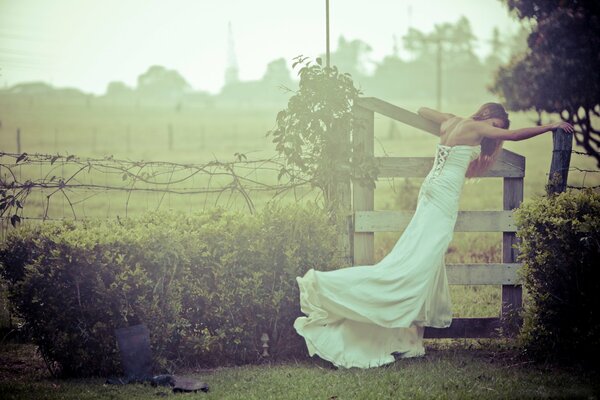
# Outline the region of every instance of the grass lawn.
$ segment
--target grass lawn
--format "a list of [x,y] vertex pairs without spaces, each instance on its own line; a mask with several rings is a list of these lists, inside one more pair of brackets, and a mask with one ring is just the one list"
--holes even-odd
[[49,378],[32,345],[3,344],[0,348],[0,399],[145,399],[174,396],[193,399],[382,399],[445,398],[468,399],[519,398],[598,398],[600,387],[598,376],[578,370],[533,364],[519,356],[518,352],[509,345],[491,342],[459,340],[448,343],[428,341],[427,356],[417,359],[400,360],[389,366],[367,370],[337,370],[330,368],[328,363],[318,360],[290,361],[283,363],[189,371],[179,375],[192,376],[209,383],[210,393],[174,394],[167,388],[139,384],[122,386],[105,385],[102,378],[59,380]]

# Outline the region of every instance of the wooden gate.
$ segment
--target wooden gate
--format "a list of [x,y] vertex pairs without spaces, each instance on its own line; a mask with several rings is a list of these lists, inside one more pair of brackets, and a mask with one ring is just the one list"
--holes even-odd
[[[502,255],[502,264],[447,264],[448,283],[456,285],[502,285],[502,305],[499,317],[487,318],[455,318],[450,327],[445,329],[427,328],[424,337],[435,338],[476,338],[493,336],[499,327],[513,327],[522,305],[522,291],[518,281],[517,271],[520,266],[516,261],[517,254],[514,248],[516,227],[513,221],[513,209],[519,206],[523,198],[523,180],[525,169],[525,158],[504,148],[498,160],[484,177],[503,177],[503,210],[493,211],[459,211],[455,231],[466,232],[503,232]],[[403,230],[410,220],[414,211],[374,211],[374,190],[357,182],[352,182],[353,229],[352,248],[354,265],[374,265],[374,233],[378,232]],[[439,136],[439,125],[423,118],[416,114],[376,98],[361,98],[356,102],[354,110],[355,116],[363,121],[359,130],[355,132],[352,139],[355,152],[364,152],[365,157],[374,157],[374,113],[378,113],[398,121]],[[425,177],[433,165],[433,157],[375,157],[379,170],[379,177]]]

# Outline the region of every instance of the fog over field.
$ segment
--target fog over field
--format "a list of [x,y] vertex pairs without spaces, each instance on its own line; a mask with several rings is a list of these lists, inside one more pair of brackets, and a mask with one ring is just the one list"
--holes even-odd
[[[135,85],[137,77],[151,65],[162,65],[180,72],[196,90],[218,93],[225,82],[224,71],[230,62],[229,49],[232,40],[241,80],[258,80],[263,76],[267,63],[282,57],[290,67],[291,59],[300,54],[316,57],[325,51],[325,3],[321,0],[298,2],[271,0],[252,2],[241,0],[209,1],[177,0],[168,2],[135,0],[123,1],[116,0],[92,1],[56,0],[51,2],[0,0],[0,85],[9,86],[26,81],[44,81],[60,87],[76,87],[95,94],[103,94],[110,81],[122,81],[131,86]],[[378,63],[392,52],[397,41],[402,58],[414,56],[402,47],[402,37],[412,28],[425,32],[432,31],[436,24],[455,23],[462,15],[469,19],[473,32],[480,40],[474,50],[479,57],[485,57],[492,49],[493,31],[496,27],[503,36],[508,37],[519,32],[519,25],[509,14],[505,6],[496,0],[419,1],[413,0],[379,0],[373,4],[356,0],[330,1],[331,36],[334,43],[341,35],[350,41],[358,39],[369,44],[371,50],[364,56],[364,68],[372,72]],[[228,36],[230,22],[232,35]]]

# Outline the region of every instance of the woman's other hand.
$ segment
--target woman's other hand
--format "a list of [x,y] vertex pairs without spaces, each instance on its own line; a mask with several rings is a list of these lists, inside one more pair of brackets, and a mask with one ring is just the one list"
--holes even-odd
[[557,129],[561,129],[566,132],[569,133],[574,133],[574,127],[570,124],[566,122],[562,121],[561,121],[553,124],[553,130]]

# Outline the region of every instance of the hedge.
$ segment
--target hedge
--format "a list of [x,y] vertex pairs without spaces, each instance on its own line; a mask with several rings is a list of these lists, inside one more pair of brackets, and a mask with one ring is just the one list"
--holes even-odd
[[524,285],[529,296],[521,337],[526,353],[539,360],[564,362],[583,361],[597,362],[594,349],[600,348],[600,195],[590,190],[566,192],[548,197],[540,197],[523,203],[516,213],[518,228],[520,259],[524,264],[523,273]]
[[54,373],[66,376],[81,376],[115,374],[120,368],[114,329],[141,323],[148,325],[157,369],[170,371],[182,364],[206,366],[253,362],[260,359],[262,333],[268,333],[271,356],[275,358],[306,355],[305,345],[292,329],[293,319],[300,315],[298,291],[295,279],[310,268],[331,269],[341,267],[337,256],[335,231],[324,214],[316,206],[269,207],[256,215],[228,212],[218,209],[192,215],[172,212],[156,212],[128,219],[46,223],[22,227],[11,232],[0,248],[0,271],[9,284],[9,297],[15,313],[24,320],[24,329],[38,346],[42,355]]

